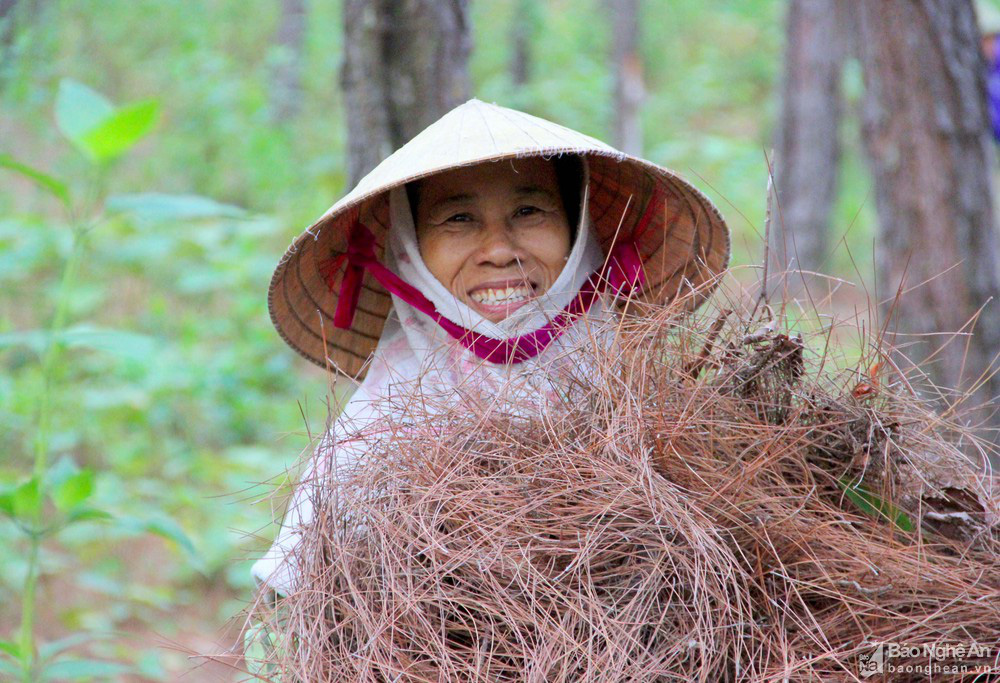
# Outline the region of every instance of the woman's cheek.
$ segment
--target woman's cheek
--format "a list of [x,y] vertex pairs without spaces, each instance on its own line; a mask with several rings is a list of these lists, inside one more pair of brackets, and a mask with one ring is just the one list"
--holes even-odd
[[570,249],[568,227],[556,224],[551,224],[535,232],[528,240],[528,250],[539,261],[551,269],[554,269],[556,274],[560,272]]
[[465,259],[464,255],[468,248],[466,241],[461,235],[443,232],[425,237],[425,244],[421,249],[421,254],[428,269],[434,277],[447,286],[451,287],[456,278]]
[[422,234],[418,241],[419,249],[422,259],[431,274],[440,280],[441,260],[444,252],[439,235],[431,232]]

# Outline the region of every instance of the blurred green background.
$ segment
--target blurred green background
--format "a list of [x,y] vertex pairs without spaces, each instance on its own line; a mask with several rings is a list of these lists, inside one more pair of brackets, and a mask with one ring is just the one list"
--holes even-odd
[[[309,2],[301,110],[278,126],[267,95],[273,70],[286,56],[273,44],[281,6],[276,0],[32,1],[31,19],[18,28],[0,70],[0,434],[0,626],[1,678],[15,670],[26,636],[20,629],[26,575],[36,546],[40,569],[31,645],[41,647],[49,680],[175,680],[198,663],[189,654],[219,652],[234,643],[239,623],[230,623],[251,596],[250,558],[264,550],[275,531],[270,493],[279,487],[327,414],[328,379],[285,346],[269,324],[265,297],[270,273],[289,241],[345,192],[344,123],[338,80],[341,32],[339,2]],[[642,114],[647,158],[682,172],[715,200],[734,228],[735,264],[759,263],[767,175],[764,152],[770,148],[783,39],[783,3],[777,0],[664,0],[643,6],[642,49],[648,94]],[[538,28],[531,39],[535,67],[526,88],[511,87],[509,28],[516,2],[471,1],[475,45],[470,68],[476,97],[532,112],[609,141],[612,112],[607,26],[598,0],[550,0],[536,4]],[[858,159],[856,130],[845,130],[846,156],[834,230],[847,235],[861,273],[871,268],[873,208],[866,202],[870,182]],[[234,678],[222,665],[210,664],[186,675],[186,681]],[[80,132],[103,116],[113,128],[104,139]],[[850,275],[850,260],[842,248],[831,271]],[[850,69],[844,86],[851,104],[861,85]]]

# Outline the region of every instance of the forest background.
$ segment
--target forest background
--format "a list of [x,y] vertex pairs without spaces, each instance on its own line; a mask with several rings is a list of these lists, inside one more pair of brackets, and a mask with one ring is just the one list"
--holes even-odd
[[[189,656],[233,648],[241,623],[233,621],[252,594],[249,566],[275,533],[273,492],[294,482],[294,465],[327,415],[328,379],[282,344],[267,318],[266,291],[272,269],[290,241],[349,188],[348,109],[342,87],[344,8],[337,1],[0,0],[0,433],[0,675],[33,680],[235,680],[239,674]],[[632,44],[621,50],[620,3],[595,0],[470,1],[468,87],[476,97],[533,113],[622,146],[686,175],[718,204],[732,225],[735,267],[761,263],[770,153],[779,137],[788,3],[777,0],[663,0],[634,4]],[[864,92],[863,61],[845,52],[835,86],[844,114],[833,121],[839,143],[827,255],[816,268],[858,284],[874,280],[878,219],[859,121]],[[866,286],[845,286],[829,305],[849,310],[869,303]]]

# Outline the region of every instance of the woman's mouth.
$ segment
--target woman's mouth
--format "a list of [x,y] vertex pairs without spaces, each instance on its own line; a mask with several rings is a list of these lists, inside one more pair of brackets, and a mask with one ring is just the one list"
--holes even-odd
[[508,284],[480,286],[469,292],[469,298],[481,312],[489,318],[497,317],[501,318],[505,317],[532,299],[536,293],[533,285],[529,283],[519,283],[517,284]]

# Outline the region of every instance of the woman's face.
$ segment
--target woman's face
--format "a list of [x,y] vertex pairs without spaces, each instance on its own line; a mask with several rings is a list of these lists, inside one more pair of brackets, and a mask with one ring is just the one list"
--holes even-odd
[[561,271],[570,251],[570,230],[552,162],[539,158],[485,163],[444,172],[418,182],[414,213],[420,253],[430,272],[461,301],[492,322],[498,322],[549,289]]

